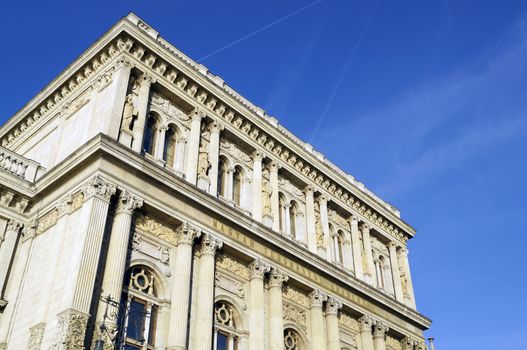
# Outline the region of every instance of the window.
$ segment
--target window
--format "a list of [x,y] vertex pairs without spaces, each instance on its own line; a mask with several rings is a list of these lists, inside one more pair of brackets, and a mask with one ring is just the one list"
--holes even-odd
[[139,349],[144,350],[155,349],[155,336],[158,307],[159,303],[157,299],[156,288],[156,280],[154,275],[148,268],[141,266],[135,266],[127,274],[125,290],[123,294],[122,303],[125,312],[120,319],[120,343],[124,345],[125,350]]
[[286,227],[286,203],[284,195],[281,193],[279,193],[279,227],[281,232],[286,232],[287,228]]
[[293,201],[292,201],[289,209],[290,233],[291,237],[293,238],[297,238],[297,224],[296,219],[297,221],[298,208],[297,204]]
[[220,157],[219,161],[218,182],[218,195],[222,197],[226,197],[227,188],[227,164],[224,158]]
[[149,115],[144,133],[143,151],[151,155],[154,155],[157,130],[157,120],[155,116],[151,114]]
[[234,170],[233,177],[233,199],[234,203],[238,206],[241,206],[242,186],[243,182],[243,172],[241,168],[237,166],[236,166]]
[[303,350],[304,348],[303,343],[300,337],[296,331],[290,328],[289,328],[284,331],[284,349],[287,350]]
[[215,303],[214,320],[214,350],[237,350],[238,340],[238,332],[236,328],[235,315],[235,311],[231,304],[223,301]]
[[177,142],[177,134],[175,128],[172,126],[168,128],[166,133],[165,140],[163,156],[163,160],[165,161],[167,166],[171,167],[175,167],[176,146]]

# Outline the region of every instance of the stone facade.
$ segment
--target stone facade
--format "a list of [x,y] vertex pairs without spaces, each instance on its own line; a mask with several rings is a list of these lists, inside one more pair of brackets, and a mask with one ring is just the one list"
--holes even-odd
[[432,322],[416,310],[406,243],[416,232],[400,218],[400,212],[329,162],[318,152],[283,128],[276,120],[238,94],[221,79],[180,52],[137,16],[129,13],[0,129],[0,349],[90,349],[101,339],[109,349],[112,344],[128,344],[139,349],[340,350],[424,349],[423,333]]

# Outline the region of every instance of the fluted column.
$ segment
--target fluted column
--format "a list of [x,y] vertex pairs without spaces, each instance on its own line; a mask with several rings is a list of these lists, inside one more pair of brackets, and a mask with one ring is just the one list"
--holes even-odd
[[376,321],[373,328],[373,335],[374,349],[377,350],[386,350],[385,339],[385,334],[389,329],[384,323],[380,321]]
[[213,321],[215,266],[215,252],[222,247],[223,242],[207,232],[202,239],[200,254],[201,253],[198,276],[198,285],[196,311],[195,318],[196,316],[195,328],[193,332],[195,336],[194,346],[194,350],[210,350],[212,345],[212,331]]
[[209,177],[210,186],[209,187],[209,193],[214,196],[218,196],[218,184],[219,162],[220,132],[224,129],[223,125],[216,121],[213,121],[209,127],[210,134],[209,151],[209,160],[210,164]]
[[366,315],[363,315],[359,320],[360,334],[361,338],[362,350],[375,350],[372,335],[372,326],[374,321],[373,320],[370,316]]
[[367,271],[365,271],[365,281],[371,285],[373,285],[375,280],[375,269],[372,250],[370,232],[370,226],[365,223],[361,227],[362,234],[363,240],[364,250],[366,261]]
[[177,245],[175,251],[172,249],[170,263],[174,278],[171,293],[170,322],[168,326],[169,330],[168,335],[168,345],[167,350],[182,350],[186,349],[187,333],[189,318],[189,302],[191,282],[192,260],[192,248],[194,239],[202,235],[200,230],[185,222],[176,230],[176,237]]
[[405,277],[407,293],[407,305],[411,307],[416,308],[414,293],[408,258],[409,253],[407,247],[401,247],[398,251],[398,260],[400,264],[402,264]]
[[327,342],[327,350],[340,350],[340,334],[338,320],[338,312],[342,305],[341,301],[333,297],[328,297],[326,304],[326,316]]
[[327,197],[325,194],[321,194],[318,198],[319,207],[320,213],[320,218],[322,229],[324,239],[325,255],[326,260],[331,261],[332,251],[330,246],[331,244],[329,228],[329,222],[327,206]]
[[134,123],[133,134],[132,149],[137,152],[141,152],[142,148],[144,134],[144,130],[146,123],[149,100],[150,90],[151,84],[155,81],[153,77],[146,73],[144,73],[139,79],[139,88],[137,102],[137,112],[138,114],[136,122]]
[[396,300],[404,304],[404,297],[402,289],[402,285],[400,276],[400,272],[399,265],[397,257],[397,247],[396,243],[392,241],[388,244],[390,257],[390,261],[393,280],[395,296]]
[[[121,297],[123,282],[126,266],[126,262],[131,231],[132,219],[133,211],[142,206],[143,200],[136,195],[127,190],[123,190],[119,195],[116,211],[113,221],[108,250],[106,264],[103,277],[102,289],[105,297],[109,295],[115,300],[119,301]],[[102,322],[105,308],[101,302],[100,304],[97,317],[97,322]]]
[[326,350],[326,343],[324,333],[324,324],[323,313],[322,306],[323,308],[323,303],[327,298],[326,294],[325,294],[319,290],[314,290],[309,295],[311,303],[310,306],[310,321],[311,327],[312,349],[322,350]]
[[315,214],[314,199],[314,187],[309,185],[304,188],[306,207],[306,215],[305,217],[306,221],[307,243],[309,251],[316,254],[317,252],[316,224]]
[[165,142],[167,127],[165,126],[160,126],[158,129],[158,134],[156,138],[155,154],[154,157],[160,160],[163,160],[165,148]]
[[0,299],[3,299],[3,292],[5,288],[8,278],[7,274],[14,254],[17,241],[23,225],[22,223],[15,220],[9,220],[6,227],[5,233],[3,233],[3,239],[0,235]]
[[282,290],[283,284],[288,281],[288,277],[284,272],[279,270],[276,268],[272,268],[269,280],[269,319],[270,323],[269,328],[269,350],[283,350],[284,346],[283,333],[283,313]]
[[271,210],[273,218],[273,224],[272,229],[277,232],[281,231],[280,230],[280,223],[279,200],[279,192],[278,175],[278,171],[280,167],[277,162],[274,161],[269,164],[270,175],[271,193]]
[[265,330],[264,305],[265,304],[264,297],[264,276],[267,271],[268,273],[271,267],[260,260],[255,260],[250,266],[251,271],[250,284],[250,297],[249,301],[250,305],[250,319],[249,323],[250,335],[250,343],[249,350],[264,350],[265,339],[264,328]]
[[252,215],[253,219],[259,222],[262,222],[262,211],[263,207],[262,200],[262,160],[264,156],[263,152],[257,150],[252,153],[253,167],[252,193]]
[[201,109],[197,108],[193,112],[191,118],[191,124],[189,136],[186,163],[186,168],[185,177],[187,181],[195,185],[197,180],[197,168],[198,162],[200,141],[201,135],[201,124],[202,120],[205,116],[204,112]]
[[353,215],[349,220],[350,224],[352,250],[353,263],[355,272],[355,277],[361,280],[364,280],[364,277],[362,261],[362,251],[361,247],[360,234],[358,226],[358,221],[357,217]]

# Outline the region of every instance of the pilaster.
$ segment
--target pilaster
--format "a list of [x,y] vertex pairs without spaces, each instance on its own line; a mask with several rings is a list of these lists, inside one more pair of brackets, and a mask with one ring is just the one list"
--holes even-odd
[[319,290],[314,290],[309,295],[311,304],[310,304],[311,338],[312,345],[312,349],[316,349],[325,350],[327,346],[324,333],[324,327],[323,310],[322,308],[323,304],[327,299],[327,295]]
[[151,85],[156,81],[150,74],[144,73],[139,77],[139,89],[137,101],[137,112],[138,114],[136,122],[134,124],[133,134],[132,149],[137,152],[141,152],[142,148],[144,133],[144,129],[146,124],[148,107],[149,102],[150,90]]
[[327,350],[340,350],[340,334],[338,320],[338,312],[342,306],[342,302],[334,297],[328,297],[326,304],[326,320],[327,342]]
[[255,260],[250,266],[251,273],[250,280],[250,297],[249,301],[250,305],[250,319],[249,324],[250,333],[249,346],[250,350],[264,350],[265,338],[264,330],[265,328],[264,306],[265,302],[264,297],[264,277],[266,273],[270,271],[270,266],[262,261],[260,260]]
[[188,148],[187,152],[185,177],[187,181],[196,186],[197,176],[197,171],[199,152],[200,143],[201,135],[201,127],[202,119],[205,118],[205,113],[199,108],[195,108],[192,114],[191,119],[191,125],[188,143]]

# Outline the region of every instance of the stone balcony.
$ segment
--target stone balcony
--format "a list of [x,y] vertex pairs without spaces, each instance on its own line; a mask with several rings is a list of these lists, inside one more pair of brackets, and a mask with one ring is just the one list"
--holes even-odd
[[5,148],[0,146],[0,171],[8,173],[32,183],[37,179],[44,174],[46,170],[38,163],[32,160],[28,159],[13,152]]

